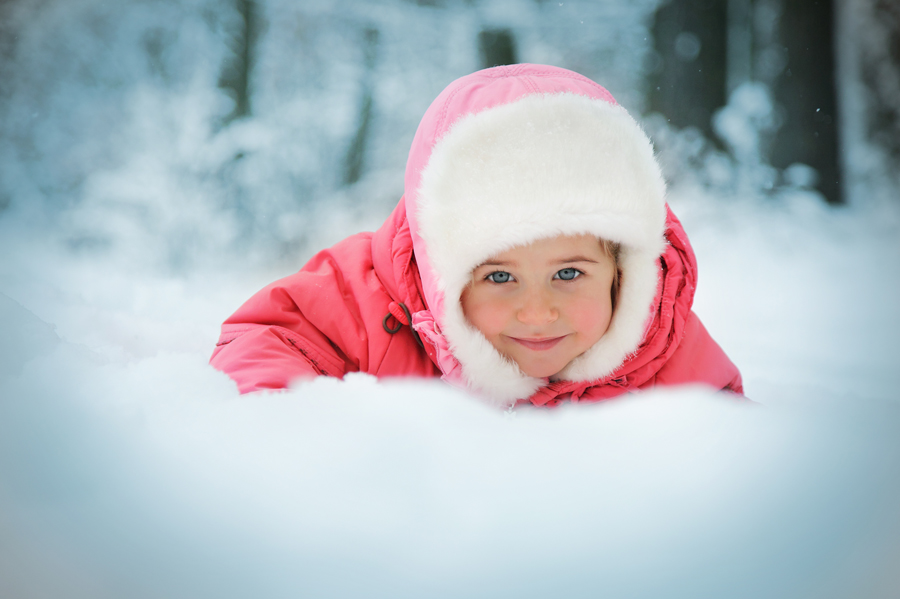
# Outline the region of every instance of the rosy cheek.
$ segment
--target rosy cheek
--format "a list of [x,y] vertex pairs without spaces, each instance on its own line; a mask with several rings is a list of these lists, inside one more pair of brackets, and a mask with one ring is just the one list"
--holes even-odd
[[506,323],[506,310],[502,302],[494,301],[483,301],[468,305],[466,314],[469,321],[488,338],[498,335],[503,329]]
[[577,301],[569,307],[573,326],[582,333],[597,334],[601,334],[605,332],[608,327],[611,313],[611,306],[606,302],[599,302],[592,298]]

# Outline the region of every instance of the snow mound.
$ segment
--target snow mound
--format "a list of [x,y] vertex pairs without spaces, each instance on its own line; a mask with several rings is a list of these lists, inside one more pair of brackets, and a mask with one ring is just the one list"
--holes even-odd
[[[878,402],[826,407],[762,406],[699,388],[670,389],[594,405],[499,412],[436,381],[378,381],[364,374],[305,382],[286,392],[240,397],[227,377],[210,369],[199,352],[162,352],[136,360],[111,358],[64,340],[34,352],[18,372],[0,376],[0,580],[6,596],[129,597],[347,597],[499,597],[761,597],[882,596],[900,583],[890,566],[900,551],[899,404]],[[24,317],[24,308],[4,299],[4,319]]]

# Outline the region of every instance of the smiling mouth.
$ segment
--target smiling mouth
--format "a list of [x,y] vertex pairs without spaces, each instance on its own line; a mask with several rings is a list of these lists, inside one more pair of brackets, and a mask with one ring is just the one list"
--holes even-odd
[[565,338],[567,336],[560,336],[560,337],[533,339],[529,339],[510,337],[509,338],[521,345],[529,349],[540,351],[544,350],[548,350],[552,348]]

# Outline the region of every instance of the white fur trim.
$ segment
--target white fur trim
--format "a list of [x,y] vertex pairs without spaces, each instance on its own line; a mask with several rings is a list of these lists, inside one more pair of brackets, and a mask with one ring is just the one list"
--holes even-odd
[[527,96],[517,101],[462,117],[435,146],[421,177],[417,206],[420,232],[444,297],[445,314],[439,323],[470,387],[504,406],[532,395],[545,381],[525,376],[515,363],[501,355],[484,336],[466,321],[458,300],[474,267],[500,252],[547,237],[588,233],[622,244],[619,264],[623,274],[615,313],[608,332],[592,348],[571,362],[560,374],[561,380],[592,381],[612,373],[640,345],[659,277],[657,259],[665,249],[665,185],[648,138],[623,108],[598,99],[567,93]]

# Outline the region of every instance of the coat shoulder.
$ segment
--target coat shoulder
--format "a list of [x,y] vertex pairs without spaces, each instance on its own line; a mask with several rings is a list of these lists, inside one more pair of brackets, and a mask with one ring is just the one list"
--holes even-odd
[[743,394],[742,380],[739,370],[709,333],[695,313],[691,310],[686,320],[683,335],[677,347],[655,377],[653,384],[672,385],[696,383],[709,385],[717,389],[727,390],[739,394]]

